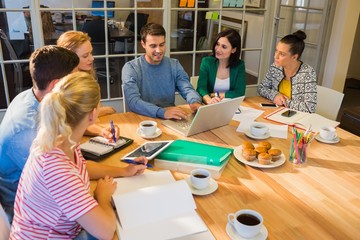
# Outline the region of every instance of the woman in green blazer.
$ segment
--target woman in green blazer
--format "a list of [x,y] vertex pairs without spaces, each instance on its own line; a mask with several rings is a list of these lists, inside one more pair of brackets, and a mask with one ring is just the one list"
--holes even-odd
[[219,33],[215,41],[212,49],[213,51],[212,55],[203,58],[201,63],[197,89],[205,104],[210,104],[218,102],[225,98],[233,98],[245,95],[246,82],[245,84],[245,62],[239,59],[241,51],[241,38],[238,32],[232,29],[229,29]]

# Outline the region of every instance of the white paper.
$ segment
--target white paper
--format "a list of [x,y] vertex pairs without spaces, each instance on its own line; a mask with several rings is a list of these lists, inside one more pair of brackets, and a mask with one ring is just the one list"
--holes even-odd
[[248,121],[252,122],[260,116],[264,111],[248,107],[240,106],[241,113],[240,113],[237,111],[234,115],[232,119],[236,121],[243,122],[248,122]]
[[[288,135],[288,125],[279,125],[267,123],[262,122],[262,124],[266,125],[269,129],[270,135],[271,137],[287,139]],[[241,122],[238,127],[236,131],[239,132],[243,132],[246,130],[250,129],[250,126],[255,122]]]
[[169,171],[163,171],[157,172],[147,171],[145,174],[127,178],[120,178],[115,180],[118,184],[117,189],[113,196],[113,202],[115,202],[117,214],[119,221],[117,228],[120,239],[169,239],[182,237],[208,231],[207,227],[195,210],[196,206],[190,189],[188,185],[184,180],[176,181]]
[[131,177],[117,178],[113,180],[117,182],[117,187],[113,195],[113,196],[130,192],[135,191],[142,188],[170,183],[175,181],[170,171],[166,170],[167,171],[153,171],[147,170],[145,173]]

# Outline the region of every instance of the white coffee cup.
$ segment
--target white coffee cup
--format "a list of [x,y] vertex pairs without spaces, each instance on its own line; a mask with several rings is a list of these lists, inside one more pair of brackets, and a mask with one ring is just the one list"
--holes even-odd
[[250,133],[255,136],[261,136],[265,135],[268,131],[269,130],[267,126],[265,124],[261,123],[253,123],[252,125],[251,123],[250,129]]
[[236,212],[237,213],[232,213],[228,214],[228,221],[234,228],[241,237],[247,238],[251,238],[257,235],[260,231],[263,224],[263,218],[261,214],[256,211],[248,209],[244,209]]
[[326,126],[325,127],[321,127],[320,130],[320,137],[323,139],[327,140],[331,140],[335,138],[336,136],[336,129],[334,127],[330,127]]
[[190,178],[191,183],[194,188],[201,190],[206,188],[209,186],[209,182],[211,177],[211,175],[209,171],[205,169],[195,169],[191,171]]
[[157,122],[149,120],[145,120],[147,121],[142,121],[139,125],[141,133],[146,137],[148,137],[152,136],[156,133],[157,127]]

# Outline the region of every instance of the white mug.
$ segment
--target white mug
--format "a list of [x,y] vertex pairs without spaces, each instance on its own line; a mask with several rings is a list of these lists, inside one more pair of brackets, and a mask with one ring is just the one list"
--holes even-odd
[[255,136],[261,136],[265,135],[268,131],[268,127],[265,124],[261,123],[253,123],[252,125],[251,123],[250,129],[250,133]]
[[327,140],[331,140],[335,138],[336,136],[336,129],[333,127],[329,127],[325,126],[327,127],[321,127],[320,130],[320,137],[323,139]]
[[209,185],[209,183],[211,175],[209,171],[205,169],[195,169],[191,171],[190,178],[191,183],[194,188],[201,190],[207,188]]
[[232,213],[228,214],[228,222],[232,225],[239,235],[245,238],[251,238],[255,236],[260,232],[263,222],[263,218],[261,214],[256,211],[248,209],[244,209],[236,212],[237,213]]
[[145,120],[147,121],[142,121],[139,125],[141,132],[145,137],[149,137],[154,135],[156,133],[157,127],[157,122],[149,120]]

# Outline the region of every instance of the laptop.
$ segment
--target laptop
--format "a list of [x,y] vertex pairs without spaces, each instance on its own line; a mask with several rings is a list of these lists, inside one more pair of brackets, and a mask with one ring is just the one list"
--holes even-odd
[[185,136],[189,136],[223,126],[228,124],[243,100],[244,100],[245,96],[231,99],[225,99],[220,102],[213,104],[201,106],[195,114],[190,115],[187,119],[177,120],[163,120],[162,124],[179,133]]

